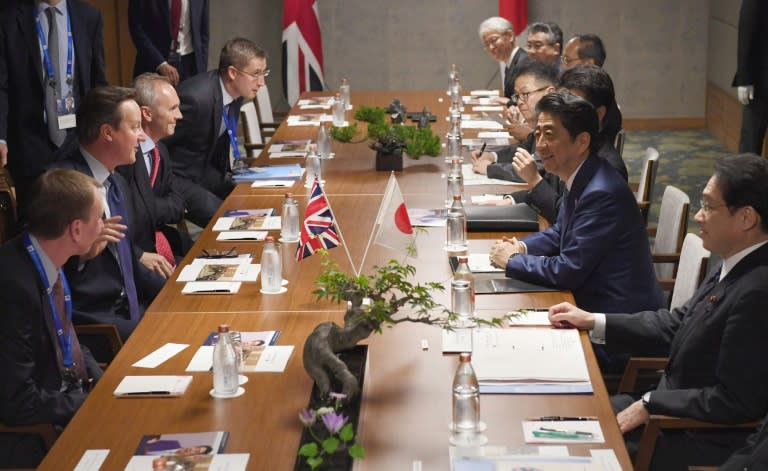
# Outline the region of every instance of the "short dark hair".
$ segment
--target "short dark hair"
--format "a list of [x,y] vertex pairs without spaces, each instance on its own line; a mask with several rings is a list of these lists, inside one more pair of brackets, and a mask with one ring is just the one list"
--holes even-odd
[[152,106],[155,98],[155,88],[157,83],[160,82],[166,83],[172,86],[172,83],[168,77],[152,72],[146,72],[141,74],[134,79],[133,85],[135,92],[135,99],[139,106]]
[[30,199],[27,210],[28,224],[29,230],[33,235],[48,239],[54,239],[62,235],[70,223],[77,219],[89,222],[91,216],[90,212],[95,200],[93,189],[102,187],[100,183],[90,176],[72,169],[51,169],[39,176],[32,185]]
[[236,37],[228,41],[221,50],[218,70],[220,75],[224,75],[229,66],[233,66],[238,69],[244,69],[253,58],[266,58],[266,52],[250,40],[240,37]]
[[607,57],[603,42],[600,37],[594,34],[588,33],[586,34],[577,34],[573,36],[578,40],[577,54],[580,60],[592,59],[597,66],[602,67]]
[[76,119],[77,123],[76,131],[80,144],[89,144],[95,142],[98,137],[102,125],[108,124],[114,128],[118,128],[123,117],[119,107],[124,101],[135,100],[135,90],[131,88],[112,86],[104,86],[91,89],[83,99],[77,111]]
[[588,133],[590,137],[590,154],[595,153],[598,146],[597,136],[599,127],[597,114],[594,107],[588,101],[570,93],[562,91],[545,94],[538,103],[536,107],[536,113],[539,114],[545,112],[557,117],[572,139],[584,132]]
[[598,66],[589,64],[579,64],[571,68],[564,70],[561,75],[558,82],[558,88],[563,88],[569,90],[579,90],[584,93],[586,99],[596,108],[603,106],[608,110],[615,104],[615,92],[613,83],[608,73]]
[[559,70],[557,65],[548,62],[532,61],[525,61],[517,69],[514,77],[513,78],[513,83],[521,76],[528,75],[534,77],[537,82],[544,82],[553,86],[557,85]]
[[717,185],[723,196],[725,204],[732,210],[746,206],[752,206],[761,217],[761,228],[763,232],[768,232],[768,183],[768,160],[754,154],[747,153],[745,154],[731,154],[717,159],[714,165],[713,175]]
[[560,51],[562,54],[563,44],[563,34],[561,29],[557,23],[551,22],[536,22],[530,25],[528,34],[540,33],[544,33],[547,35],[549,43],[553,45],[558,43],[560,46]]

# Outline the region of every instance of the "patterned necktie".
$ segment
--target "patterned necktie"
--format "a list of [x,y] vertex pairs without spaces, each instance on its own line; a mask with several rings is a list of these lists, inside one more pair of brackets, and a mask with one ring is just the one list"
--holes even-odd
[[57,98],[61,96],[62,81],[63,77],[59,77],[60,72],[59,45],[58,29],[55,15],[56,11],[55,7],[48,7],[45,11],[49,25],[48,32],[48,51],[49,57],[54,74],[54,78],[58,77],[54,82],[51,77],[47,77],[45,88],[45,107],[49,137],[56,146],[60,147],[64,141],[66,136],[66,131],[59,129],[58,120],[58,113]]
[[[155,234],[155,245],[158,254],[162,256],[175,268],[176,264],[175,259],[170,244],[168,240],[162,231],[156,229]],[[160,153],[158,148],[156,145],[152,151],[152,167],[150,179],[150,184],[152,188],[154,188],[159,170],[160,162]]]
[[[134,277],[131,248],[129,237],[123,237],[117,245],[120,269],[123,279],[124,290],[128,300],[129,310],[131,320],[136,320],[140,317],[138,300]],[[107,179],[108,183],[107,198],[110,211],[112,216],[120,215],[122,218],[121,223],[127,225],[129,224],[126,211],[123,204],[120,191],[112,174]]]
[[[63,284],[59,275],[51,290],[58,317],[64,330],[65,339],[71,332],[72,350],[72,357],[80,379],[87,380],[87,373],[83,358],[82,350],[71,322],[67,317],[66,312]],[[54,341],[55,345],[59,345],[57,335]],[[87,382],[83,381],[84,385]]]

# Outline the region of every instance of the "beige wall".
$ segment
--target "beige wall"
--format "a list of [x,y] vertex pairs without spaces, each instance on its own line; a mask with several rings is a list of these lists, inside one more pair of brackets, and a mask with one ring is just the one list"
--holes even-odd
[[731,85],[736,68],[737,39],[739,10],[741,2],[732,0],[709,0],[710,8],[707,56],[707,80],[735,97],[737,92]]
[[[353,89],[432,89],[444,87],[451,62],[457,63],[465,85],[474,88],[498,86],[497,67],[482,49],[475,30],[481,20],[497,13],[497,0],[433,0],[425,1],[403,0],[376,1],[366,0],[321,0],[319,4],[324,50],[326,83],[330,89],[335,89],[341,77],[348,77]],[[710,2],[727,10],[727,0],[580,0],[537,0],[529,2],[529,21],[552,20],[560,23],[566,38],[577,32],[595,32],[605,40],[608,51],[606,67],[616,84],[618,98],[626,118],[703,118],[707,69],[707,38],[715,20],[709,21]],[[240,35],[253,39],[268,50],[273,73],[268,80],[273,101],[284,105],[280,73],[282,0],[229,0],[211,2],[211,65],[215,65],[220,47],[229,36]],[[729,64],[718,71],[723,77],[734,72]]]

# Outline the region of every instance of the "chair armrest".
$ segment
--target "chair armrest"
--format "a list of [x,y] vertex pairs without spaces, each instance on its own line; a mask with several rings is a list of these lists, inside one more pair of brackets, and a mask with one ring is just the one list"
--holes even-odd
[[647,227],[647,235],[650,237],[654,237],[656,236],[658,227],[656,226],[650,226],[652,227]]
[[246,150],[260,150],[264,148],[266,144],[247,143],[243,144]]
[[740,428],[749,429],[756,429],[760,426],[760,422],[751,422],[735,424],[720,424],[702,421],[696,419],[661,415],[651,415],[641,437],[634,466],[635,471],[646,471],[649,469],[659,432],[663,429],[732,429]]
[[658,282],[663,291],[671,291],[674,289],[675,281],[674,279],[662,278],[657,280],[659,281]]
[[664,369],[668,362],[668,357],[631,357],[627,363],[624,372],[617,389],[617,393],[624,393],[633,392],[637,382],[638,376],[641,371],[652,371]]
[[59,433],[53,424],[41,424],[19,425],[6,425],[0,422],[0,433],[23,434],[39,435],[45,446],[46,450],[50,450],[58,437]]
[[[74,328],[78,336],[85,335],[103,336],[108,343],[112,354],[112,358],[114,358],[123,346],[123,342],[119,334],[115,325],[111,324],[85,324],[83,325],[75,325]],[[106,368],[107,364],[99,362],[102,368]]]
[[656,253],[652,254],[652,262],[657,263],[674,263],[679,261],[680,257],[680,252],[676,252],[674,253]]

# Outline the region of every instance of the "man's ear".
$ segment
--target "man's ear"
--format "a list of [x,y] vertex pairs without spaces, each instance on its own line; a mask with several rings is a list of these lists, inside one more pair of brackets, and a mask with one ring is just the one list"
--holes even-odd
[[142,120],[147,121],[151,121],[152,117],[152,113],[151,109],[147,106],[140,106]]
[[99,131],[99,136],[107,142],[112,142],[115,129],[109,124],[105,123],[100,126]]
[[589,133],[585,131],[577,135],[575,141],[578,145],[579,153],[585,152],[589,153],[589,150],[591,142],[591,137]]

